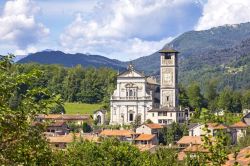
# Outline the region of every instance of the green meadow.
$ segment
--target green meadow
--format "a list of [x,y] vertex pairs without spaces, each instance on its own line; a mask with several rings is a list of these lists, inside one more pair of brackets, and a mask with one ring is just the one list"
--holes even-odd
[[64,103],[64,107],[66,111],[67,114],[93,114],[94,112],[95,111],[101,108],[101,104],[94,104],[78,103]]

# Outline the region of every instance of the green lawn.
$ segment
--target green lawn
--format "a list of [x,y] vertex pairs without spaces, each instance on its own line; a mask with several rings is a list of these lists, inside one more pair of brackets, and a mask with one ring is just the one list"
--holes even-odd
[[93,114],[93,112],[99,109],[100,109],[101,105],[102,104],[93,104],[77,103],[64,103],[64,107],[65,109],[67,114],[78,114],[76,113],[83,114]]

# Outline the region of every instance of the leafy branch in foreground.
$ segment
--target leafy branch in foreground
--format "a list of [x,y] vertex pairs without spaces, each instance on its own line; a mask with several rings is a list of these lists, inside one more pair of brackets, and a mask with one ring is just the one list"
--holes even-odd
[[0,62],[0,150],[0,165],[47,165],[52,159],[52,152],[42,134],[43,126],[32,126],[32,123],[36,115],[40,113],[47,113],[55,103],[60,103],[61,101],[59,97],[50,93],[47,89],[32,86],[34,81],[36,81],[41,75],[41,71],[33,70],[25,74],[20,74],[14,70],[12,62],[13,55],[1,57]]

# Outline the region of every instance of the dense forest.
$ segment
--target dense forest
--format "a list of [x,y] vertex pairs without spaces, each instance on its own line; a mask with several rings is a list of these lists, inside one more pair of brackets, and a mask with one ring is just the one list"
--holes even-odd
[[36,82],[34,82],[33,86],[40,87],[45,87],[52,92],[56,94],[60,94],[63,100],[69,102],[97,103],[103,102],[107,103],[111,94],[112,94],[116,84],[116,78],[117,72],[111,69],[107,68],[98,68],[98,69],[90,67],[89,68],[85,68],[79,65],[73,68],[69,68],[57,65],[43,65],[31,63],[32,64],[16,64],[15,67],[18,73],[27,73],[33,70],[39,70],[41,73],[39,77]]

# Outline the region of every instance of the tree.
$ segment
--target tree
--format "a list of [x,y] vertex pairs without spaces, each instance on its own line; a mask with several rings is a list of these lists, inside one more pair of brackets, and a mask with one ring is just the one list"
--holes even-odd
[[225,87],[227,88],[224,88],[222,92],[220,94],[218,100],[218,104],[219,108],[220,108],[227,111],[232,112],[239,112],[237,113],[241,112],[242,108],[241,101],[241,94],[239,92],[235,92],[230,89],[231,88]]
[[211,162],[211,164],[215,166],[219,166],[225,163],[225,161],[229,158],[227,157],[228,153],[227,151],[228,141],[228,137],[223,131],[221,132],[217,132],[213,140],[211,133],[210,135],[210,129],[209,131],[206,125],[204,130],[209,134],[207,134],[202,137],[203,145],[205,149],[207,149],[209,153],[205,154],[206,163],[207,162]]
[[178,123],[173,122],[169,127],[164,127],[161,132],[162,132],[164,139],[165,140],[159,143],[167,144],[171,144],[175,142],[173,141],[179,140],[182,136],[187,134],[187,129],[186,125],[182,125],[182,126]]
[[86,122],[84,122],[82,126],[83,131],[84,133],[88,133],[91,132],[91,126]]
[[[41,131],[43,130],[43,126],[33,126],[31,125],[36,115],[42,113],[47,113],[51,109],[51,105],[59,104],[60,98],[51,94],[47,89],[33,86],[33,83],[41,76],[41,72],[34,70],[31,71],[26,74],[20,74],[15,70],[15,66],[13,66],[12,61],[13,56],[8,56],[0,57],[0,150],[0,165],[49,165],[53,158],[52,151],[48,145]],[[11,98],[17,94],[18,91],[18,100],[13,106]]]
[[250,109],[250,90],[248,90],[243,93],[242,102],[242,107],[245,109]]
[[62,106],[64,105],[59,104],[55,106],[51,109],[50,114],[63,114],[61,113],[65,114],[66,112],[64,107]]
[[202,98],[200,87],[199,88],[198,84],[195,83],[191,84],[188,88],[187,93],[189,100],[189,102],[192,107],[197,109],[200,110],[202,106],[203,96]]
[[101,144],[97,144],[93,142],[84,141],[82,142],[76,142],[71,145],[70,146],[67,150],[66,152],[67,158],[66,164],[65,165],[117,165],[138,165],[137,163],[142,161],[138,161],[141,155],[141,152],[135,146],[128,144],[130,143],[121,142],[116,139],[105,139]]
[[148,119],[145,121],[145,124],[152,124],[153,123],[152,120]]
[[137,130],[135,129],[141,125],[141,116],[140,115],[136,115],[134,120],[131,124],[134,131]]
[[178,92],[179,98],[179,105],[183,106],[184,107],[189,107],[190,103],[189,105],[189,99],[186,91],[182,85],[179,85],[179,94]]
[[206,101],[207,99],[208,108],[212,111],[216,111],[217,107],[217,100],[218,96],[217,92],[216,88],[217,90],[217,82],[213,80],[211,81],[210,81],[206,84],[205,88],[205,92],[204,94]]

